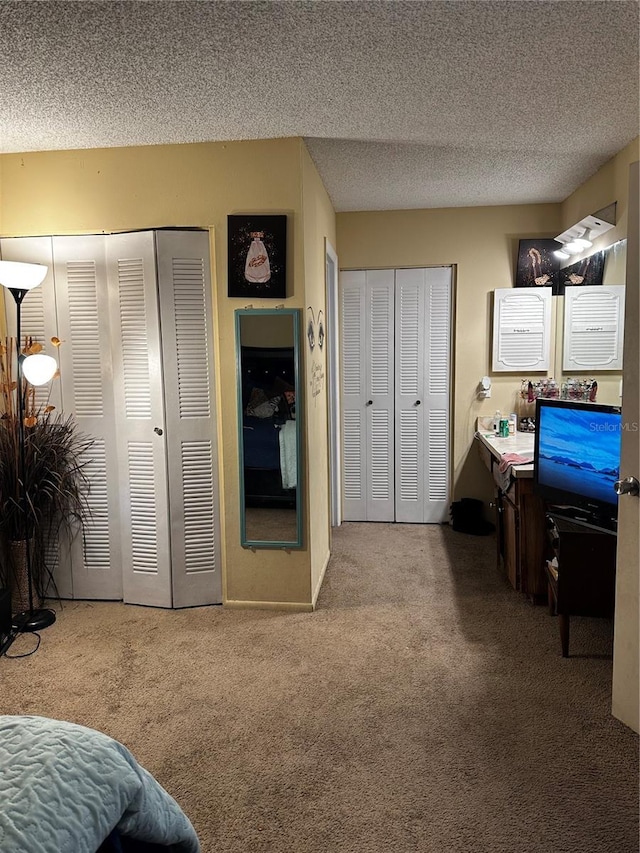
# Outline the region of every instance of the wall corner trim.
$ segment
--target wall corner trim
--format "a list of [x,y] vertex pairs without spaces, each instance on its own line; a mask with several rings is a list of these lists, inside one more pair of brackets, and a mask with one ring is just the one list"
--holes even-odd
[[331,556],[331,552],[330,549],[327,553],[320,575],[313,593],[312,602],[312,609],[315,610],[319,594],[324,578]]
[[252,609],[275,610],[294,612],[312,612],[314,608],[313,604],[309,602],[289,602],[267,601],[235,600],[224,600],[223,607],[230,609]]

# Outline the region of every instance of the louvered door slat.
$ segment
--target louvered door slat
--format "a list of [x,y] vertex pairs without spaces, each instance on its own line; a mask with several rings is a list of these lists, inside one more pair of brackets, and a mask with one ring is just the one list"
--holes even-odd
[[345,395],[359,395],[363,392],[362,374],[363,364],[362,341],[362,326],[364,318],[364,290],[360,283],[360,279],[364,280],[364,276],[357,277],[349,273],[344,273],[342,279],[342,302],[341,306],[343,334],[342,341],[342,388]]
[[146,298],[143,260],[139,258],[133,259],[118,259],[117,266],[118,296],[120,315],[122,366],[124,387],[124,405],[127,418],[149,418],[151,414],[151,387],[149,357],[149,347]]
[[195,441],[182,443],[182,466],[184,481],[184,538],[185,570],[186,574],[215,571],[217,554],[216,545],[215,494],[213,476],[213,457],[211,441]]
[[420,498],[419,481],[419,448],[418,444],[419,432],[418,413],[416,409],[400,411],[400,428],[398,438],[400,446],[398,456],[399,460],[398,477],[399,492],[398,497],[400,501],[408,501],[416,503]]
[[204,258],[190,258],[172,257],[172,264],[174,317],[177,346],[178,396],[181,417],[210,418],[210,383],[208,351],[211,345],[207,328],[207,318],[205,312],[205,273]]

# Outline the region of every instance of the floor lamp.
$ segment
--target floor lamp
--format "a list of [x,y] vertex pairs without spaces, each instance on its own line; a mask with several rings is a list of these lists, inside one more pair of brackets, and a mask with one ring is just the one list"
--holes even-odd
[[0,261],[0,284],[8,289],[15,300],[17,316],[16,328],[17,370],[18,431],[19,456],[18,465],[19,492],[25,548],[29,609],[13,616],[14,629],[24,632],[40,630],[47,627],[55,622],[56,616],[54,610],[34,608],[34,598],[31,549],[28,526],[28,503],[26,482],[25,423],[24,376],[34,385],[43,384],[52,378],[57,368],[56,360],[48,356],[24,356],[21,352],[21,304],[28,291],[40,285],[46,276],[47,267],[39,264],[5,261]]

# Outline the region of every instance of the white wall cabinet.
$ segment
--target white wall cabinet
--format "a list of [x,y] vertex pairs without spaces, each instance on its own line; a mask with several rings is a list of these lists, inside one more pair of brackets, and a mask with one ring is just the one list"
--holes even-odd
[[563,371],[591,371],[622,370],[623,352],[625,289],[623,285],[603,285],[601,286],[571,286],[565,288],[564,321]]
[[552,288],[499,288],[494,291],[493,322],[493,348],[492,371],[497,372],[520,371],[547,371],[550,365]]
[[[62,558],[54,573],[62,597],[122,599],[129,603],[177,607],[221,602],[216,435],[213,384],[212,315],[208,233],[195,231],[160,230],[126,234],[4,239],[0,243],[3,258],[46,263],[51,269],[42,287],[30,292],[22,304],[23,331],[45,342],[54,334],[64,342],[58,351],[61,371],[59,408],[74,415],[81,430],[94,438],[89,466],[91,518],[85,530],[85,546],[77,536],[69,559]],[[16,311],[6,299],[7,314]]]
[[440,522],[447,518],[449,485],[449,451],[451,268],[342,271],[340,278],[342,324],[343,520],[361,521]]

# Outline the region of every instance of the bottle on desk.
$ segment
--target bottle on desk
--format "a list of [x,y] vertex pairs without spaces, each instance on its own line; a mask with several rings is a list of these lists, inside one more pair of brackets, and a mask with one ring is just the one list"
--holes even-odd
[[493,421],[493,429],[494,435],[499,436],[500,434],[500,427],[501,413],[498,409],[495,413]]

